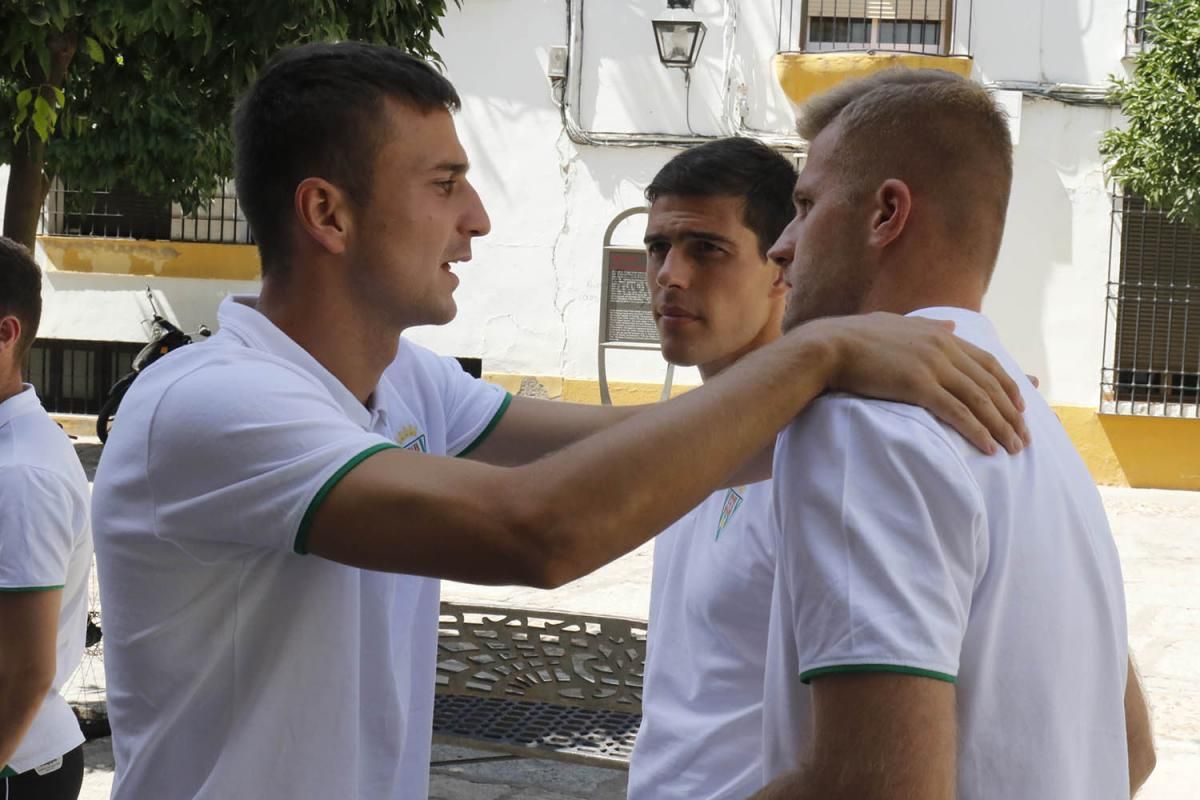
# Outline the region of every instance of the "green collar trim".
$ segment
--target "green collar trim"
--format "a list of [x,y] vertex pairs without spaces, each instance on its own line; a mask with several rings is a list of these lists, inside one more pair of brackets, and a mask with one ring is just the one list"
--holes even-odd
[[20,587],[0,588],[0,592],[5,593],[15,593],[38,592],[61,590],[65,585],[58,585],[39,586],[27,587]]

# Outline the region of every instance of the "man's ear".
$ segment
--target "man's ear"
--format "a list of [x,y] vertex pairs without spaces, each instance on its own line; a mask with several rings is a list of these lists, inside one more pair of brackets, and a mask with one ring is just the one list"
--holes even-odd
[[328,253],[337,255],[345,252],[349,244],[349,238],[353,224],[353,211],[349,198],[344,191],[325,179],[310,177],[298,183],[294,196],[294,210],[298,234]]
[[912,196],[910,188],[904,181],[897,179],[888,179],[881,184],[874,195],[874,208],[871,219],[871,228],[869,236],[869,243],[878,248],[883,248],[897,240],[907,225],[912,208]]
[[22,326],[20,320],[15,316],[9,315],[0,317],[0,352],[5,352],[15,347],[21,338],[22,330]]

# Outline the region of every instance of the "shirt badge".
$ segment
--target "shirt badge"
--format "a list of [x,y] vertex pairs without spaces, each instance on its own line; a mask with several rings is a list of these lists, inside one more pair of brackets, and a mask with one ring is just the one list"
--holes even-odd
[[722,508],[720,515],[716,533],[714,540],[718,540],[721,534],[733,516],[743,503],[743,496],[738,490],[745,491],[745,486],[736,489],[732,488],[728,489]]
[[429,453],[426,438],[415,426],[409,425],[401,429],[396,436],[396,442],[404,449],[424,453]]

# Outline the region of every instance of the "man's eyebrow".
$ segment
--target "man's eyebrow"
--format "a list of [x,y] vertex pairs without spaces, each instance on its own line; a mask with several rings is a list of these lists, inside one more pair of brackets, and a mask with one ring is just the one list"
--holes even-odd
[[649,244],[668,240],[675,238],[685,241],[694,240],[710,241],[730,245],[734,244],[733,240],[719,233],[701,230],[686,230],[678,232],[672,236],[661,233],[647,233],[644,238],[644,243]]
[[448,162],[441,162],[432,167],[430,171],[435,172],[448,172],[455,176],[465,174],[469,168],[468,162]]

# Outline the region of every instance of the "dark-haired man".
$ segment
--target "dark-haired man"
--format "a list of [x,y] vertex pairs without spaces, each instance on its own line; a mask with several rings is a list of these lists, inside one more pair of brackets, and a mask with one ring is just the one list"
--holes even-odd
[[[128,394],[96,476],[94,517],[104,610],[118,798],[250,797],[420,798],[427,790],[439,578],[557,587],[642,543],[693,505],[773,440],[774,432],[824,389],[834,386],[926,403],[957,423],[979,446],[995,449],[989,429],[1010,449],[1020,449],[1023,422],[1009,396],[1016,388],[989,360],[959,346],[941,325],[889,318],[815,323],[744,359],[699,391],[643,411],[577,407],[510,398],[400,337],[412,325],[448,323],[455,315],[453,263],[470,259],[472,239],[490,230],[450,114],[460,102],[452,86],[425,63],[390,48],[342,42],[284,52],[264,69],[234,113],[238,193],[264,260],[261,296],[224,302],[217,336],[158,361]],[[688,470],[661,470],[664,457],[691,465]],[[707,436],[718,420],[726,436]]]
[[32,386],[22,382],[22,365],[36,336],[41,312],[41,272],[27,248],[0,236],[0,797],[10,800],[75,800],[83,777],[82,734],[76,718],[59,691],[81,661],[84,643],[92,549],[87,479],[68,438],[44,411]]
[[[769,522],[771,488],[769,480],[718,490],[655,538],[642,723],[630,765],[629,800],[741,800],[762,786],[762,724],[763,680],[774,569],[774,541]],[[677,155],[660,170],[645,191],[650,206],[645,239],[648,255],[648,279],[665,359],[674,364],[696,366],[707,382],[747,354],[779,338],[787,288],[781,268],[766,255],[791,218],[791,195],[797,173],[789,160],[763,144],[741,137],[708,142]]]

